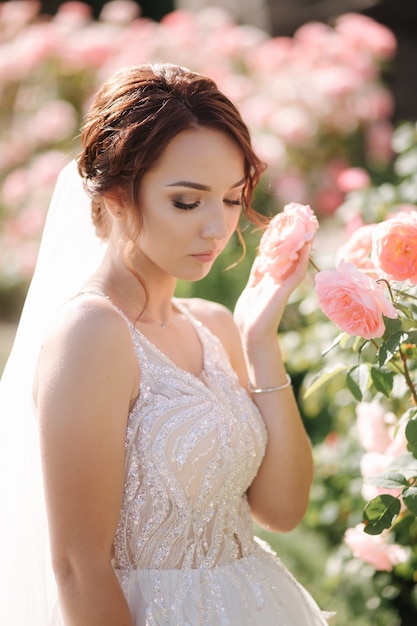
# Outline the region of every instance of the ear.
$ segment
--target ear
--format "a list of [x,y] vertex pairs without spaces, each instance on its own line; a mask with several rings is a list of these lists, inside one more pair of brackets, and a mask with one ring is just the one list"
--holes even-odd
[[120,193],[116,190],[112,190],[105,193],[102,197],[102,203],[105,208],[113,218],[118,219],[125,217],[126,213],[126,206],[125,202]]

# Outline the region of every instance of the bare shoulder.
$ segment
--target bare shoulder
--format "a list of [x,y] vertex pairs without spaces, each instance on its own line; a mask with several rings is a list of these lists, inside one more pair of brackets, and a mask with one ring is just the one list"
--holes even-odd
[[67,303],[55,318],[44,341],[40,351],[36,379],[41,375],[47,379],[54,378],[64,371],[68,374],[75,370],[80,373],[85,372],[91,376],[93,372],[103,376],[107,376],[106,367],[109,372],[114,368],[114,364],[118,363],[121,370],[133,381],[133,374],[137,377],[138,367],[128,325],[119,312],[104,298],[97,296],[82,296]]
[[128,325],[122,316],[111,304],[107,299],[97,296],[89,295],[76,298],[66,303],[54,320],[44,341],[44,347],[52,347],[56,345],[62,345],[70,342],[73,347],[79,345],[87,351],[96,343],[105,349],[107,345],[121,344],[126,346],[131,344]]

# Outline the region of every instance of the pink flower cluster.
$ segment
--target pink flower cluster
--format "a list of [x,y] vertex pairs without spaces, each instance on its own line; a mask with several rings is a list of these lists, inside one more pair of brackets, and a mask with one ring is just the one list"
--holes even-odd
[[349,238],[338,251],[337,259],[342,259],[353,264],[359,269],[376,278],[405,282],[410,285],[417,285],[417,207],[409,205],[400,207],[396,213],[390,215],[383,221],[377,224],[368,224],[360,226],[354,230]]
[[[378,400],[374,399],[370,402],[360,402],[356,408],[356,424],[358,439],[365,451],[360,463],[362,478],[366,478],[378,476],[388,471],[390,464],[400,455],[407,452],[407,443],[404,431],[404,424],[399,424],[396,416],[381,405]],[[378,570],[391,571],[395,565],[408,560],[408,552],[404,547],[389,541],[389,533],[385,532],[377,536],[364,533],[364,524],[359,524],[352,528],[348,528],[343,539],[350,548],[354,556],[371,565]],[[402,489],[391,489],[378,487],[365,482],[362,489],[362,494],[365,499],[369,500],[381,494],[389,494],[395,497],[400,495]]]
[[285,277],[299,257],[299,253],[305,243],[312,241],[319,226],[317,218],[309,205],[303,205],[296,203],[290,203],[284,207],[283,211],[274,216],[262,236],[259,247],[259,254],[256,260],[255,275],[269,274],[277,280]]
[[354,556],[375,567],[375,569],[382,571],[392,571],[393,567],[398,564],[407,561],[408,557],[408,551],[403,547],[394,543],[389,543],[386,535],[369,535],[364,532],[364,525],[361,523],[352,528],[347,529],[344,539],[346,544],[350,547]]
[[363,225],[353,232],[350,237],[337,252],[338,265],[336,270],[325,270],[316,274],[316,289],[320,305],[324,313],[340,328],[349,334],[370,339],[382,336],[385,328],[382,316],[397,318],[397,312],[393,304],[384,293],[384,281],[400,281],[409,285],[417,285],[417,208],[408,206],[408,210],[401,210],[380,223]]
[[[127,0],[114,0],[105,4],[98,20],[94,20],[89,5],[81,2],[65,2],[53,17],[39,16],[41,3],[31,0],[13,0],[0,5],[0,122],[3,128],[0,143],[0,181],[7,189],[1,200],[3,219],[9,219],[8,199],[15,170],[30,169],[32,160],[38,155],[59,150],[70,157],[78,150],[73,139],[92,93],[100,82],[122,65],[169,60],[213,77],[221,88],[237,103],[252,132],[255,148],[270,166],[271,187],[278,197],[278,203],[311,201],[321,214],[331,213],[342,201],[346,190],[366,184],[366,177],[352,170],[345,139],[358,131],[364,136],[368,158],[389,158],[391,96],[380,80],[380,66],[396,53],[396,40],[389,29],[361,15],[350,14],[341,16],[332,27],[314,23],[304,25],[291,37],[272,37],[251,26],[235,24],[229,14],[215,7],[196,12],[173,11],[159,23],[140,17],[137,3]],[[11,247],[4,234],[0,248]]]
[[[380,475],[387,471],[394,459],[407,452],[407,443],[405,435],[405,423],[399,423],[394,413],[388,411],[375,399],[371,402],[360,402],[356,408],[356,426],[359,441],[365,451],[360,463],[361,473],[364,479]],[[384,492],[396,496],[400,495],[401,489],[391,489],[378,487],[364,482],[362,494],[365,499],[369,500]]]

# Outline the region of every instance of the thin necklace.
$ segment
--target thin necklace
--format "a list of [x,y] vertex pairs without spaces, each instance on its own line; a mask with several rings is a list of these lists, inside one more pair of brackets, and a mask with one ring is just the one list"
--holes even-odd
[[[137,321],[138,321],[143,313],[160,325],[161,329],[165,329],[170,326],[170,321],[161,320],[152,315],[146,308],[142,312]],[[135,301],[126,294],[124,293],[113,284],[106,280],[105,283],[112,288],[122,296],[129,300],[132,304],[137,305]]]
[[170,324],[170,322],[168,321],[163,321],[159,319],[158,319],[152,315],[146,310],[143,312],[154,321],[158,323],[162,329],[166,329]]

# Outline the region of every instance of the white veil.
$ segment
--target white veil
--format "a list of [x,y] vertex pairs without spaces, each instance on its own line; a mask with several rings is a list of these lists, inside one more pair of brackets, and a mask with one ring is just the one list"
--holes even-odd
[[76,293],[98,264],[105,250],[105,245],[96,235],[91,220],[90,200],[84,191],[74,160],[61,171],[50,205],[35,270],[22,313],[13,347],[0,383],[0,624],[10,626],[59,626],[61,618],[53,616],[57,600],[56,589],[50,564],[46,516],[44,504],[37,427],[31,396],[33,374],[42,340],[53,317],[66,300]]

